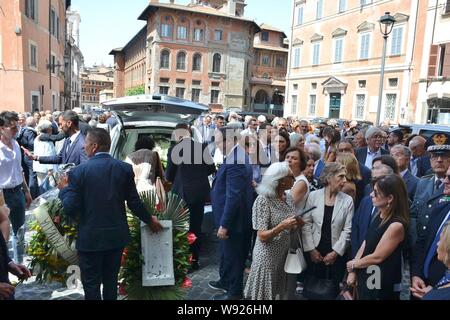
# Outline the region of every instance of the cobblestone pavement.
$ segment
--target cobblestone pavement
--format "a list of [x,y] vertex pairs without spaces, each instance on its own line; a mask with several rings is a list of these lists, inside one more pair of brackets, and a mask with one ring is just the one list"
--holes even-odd
[[[217,294],[222,292],[212,289],[208,285],[209,281],[218,280],[219,260],[219,241],[213,232],[204,235],[204,244],[201,251],[200,258],[200,269],[189,273],[188,276],[192,281],[192,288],[187,292],[186,300],[208,300]],[[35,277],[31,277],[27,282],[17,285],[16,290],[16,300],[82,300],[84,297],[82,289],[69,289],[58,283],[44,284],[40,284],[35,281]],[[401,297],[403,301],[409,299],[409,270],[405,270],[403,281],[403,289]],[[26,232],[25,240],[28,243],[32,235],[31,232]],[[24,262],[25,266],[29,261],[29,257],[26,257]],[[14,276],[10,276],[12,282],[17,282]],[[301,295],[296,295],[295,298],[301,300]],[[244,275],[244,282],[248,276]],[[31,216],[26,219],[30,220]]]

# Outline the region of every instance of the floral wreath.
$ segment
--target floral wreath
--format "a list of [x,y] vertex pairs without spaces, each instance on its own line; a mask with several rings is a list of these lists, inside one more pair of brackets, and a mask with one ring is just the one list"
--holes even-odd
[[[188,232],[189,212],[184,201],[173,193],[169,193],[165,202],[165,206],[157,205],[157,197],[155,191],[149,191],[139,194],[149,214],[156,216],[159,220],[171,220],[173,228],[173,255],[175,286],[162,286],[146,287],[142,286],[142,267],[144,259],[141,253],[141,241],[140,220],[127,209],[127,218],[130,230],[131,239],[122,256],[121,267],[119,274],[119,294],[122,299],[139,300],[177,300],[184,299],[186,292],[192,285],[192,281],[186,277],[192,258],[189,246],[196,241],[196,235]],[[32,258],[30,266],[36,276],[36,281],[46,283],[56,281],[65,284],[70,274],[66,273],[70,263],[61,257],[53,247],[38,221],[33,221],[30,229],[36,232],[32,237],[28,247],[28,252]],[[54,223],[60,234],[66,241],[69,246],[73,248],[77,237],[76,222],[66,217],[63,212],[63,208],[60,200],[58,198],[49,200],[37,209],[46,211]]]

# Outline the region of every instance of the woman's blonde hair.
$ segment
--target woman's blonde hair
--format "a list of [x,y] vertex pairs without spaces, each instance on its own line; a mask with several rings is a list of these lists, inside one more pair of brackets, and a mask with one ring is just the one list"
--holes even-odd
[[443,261],[443,262],[446,266],[448,269],[450,266],[450,222],[447,222],[444,226],[441,233],[440,244],[438,245],[442,246],[444,246],[445,255]]
[[347,172],[346,177],[346,179],[350,181],[361,180],[361,174],[359,169],[359,165],[358,161],[354,155],[350,153],[339,153],[336,158],[336,162],[341,164],[345,166]]

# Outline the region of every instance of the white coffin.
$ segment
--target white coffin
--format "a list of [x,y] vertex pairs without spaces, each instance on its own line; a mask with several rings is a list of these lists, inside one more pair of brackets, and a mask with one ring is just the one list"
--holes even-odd
[[151,232],[149,226],[145,224],[141,224],[141,234],[142,254],[144,258],[144,264],[142,268],[142,286],[169,286],[175,284],[173,261],[173,246],[172,225],[172,221],[168,220],[161,220],[160,222],[163,227],[162,231],[156,234]]

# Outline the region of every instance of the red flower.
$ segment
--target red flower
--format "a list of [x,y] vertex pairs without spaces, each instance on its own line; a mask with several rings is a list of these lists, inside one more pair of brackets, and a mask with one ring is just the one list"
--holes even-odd
[[119,293],[121,296],[125,296],[127,295],[126,288],[125,284],[124,283],[120,283],[119,286]]
[[163,208],[162,204],[160,201],[155,207],[158,212],[161,212]]
[[188,241],[189,245],[191,245],[195,242],[197,238],[194,233],[188,233],[187,236]]
[[128,248],[125,248],[123,251],[124,256],[125,255],[128,255]]
[[125,264],[128,252],[128,248],[125,248],[122,255],[121,260],[121,266],[124,266]]
[[186,277],[183,282],[181,286],[183,288],[188,289],[192,287],[192,280],[187,277]]
[[193,256],[192,255],[188,258],[190,259],[188,260],[191,265],[193,261]]

